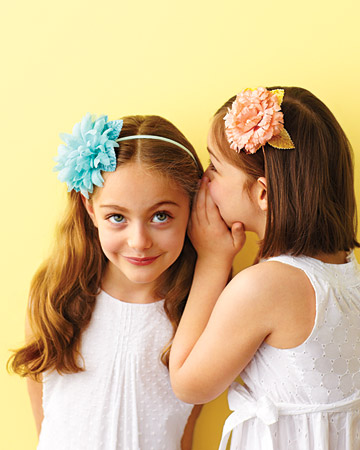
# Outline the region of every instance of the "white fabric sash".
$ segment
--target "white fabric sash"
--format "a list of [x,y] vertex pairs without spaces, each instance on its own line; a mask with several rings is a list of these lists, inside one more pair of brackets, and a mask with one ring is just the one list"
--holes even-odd
[[[237,383],[233,383],[229,389],[228,397],[229,407],[233,412],[226,420],[224,426],[221,440],[219,450],[226,450],[227,443],[231,432],[234,428],[248,420],[254,418],[259,418],[266,426],[266,432],[262,438],[263,448],[267,450],[274,450],[271,433],[268,425],[276,423],[280,415],[296,415],[323,412],[348,412],[360,408],[360,398],[346,399],[337,402],[326,404],[308,404],[286,403],[274,403],[266,394],[257,400],[251,396],[247,390]],[[323,432],[319,429],[319,434],[320,442],[327,440],[327,436],[322,436]],[[243,390],[240,393],[238,389]]]

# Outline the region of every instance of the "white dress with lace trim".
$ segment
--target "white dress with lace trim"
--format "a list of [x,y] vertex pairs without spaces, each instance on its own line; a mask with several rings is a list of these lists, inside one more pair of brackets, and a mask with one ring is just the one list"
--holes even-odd
[[225,423],[220,450],[225,449],[227,440],[232,430],[231,449],[272,450],[349,450],[360,449],[360,270],[352,252],[346,264],[339,265],[327,264],[309,257],[294,257],[283,255],[272,259],[298,268],[304,271],[314,288],[316,296],[316,316],[313,330],[305,342],[296,348],[280,349],[263,344],[241,375],[246,386],[233,383],[229,390],[229,407],[233,412]]

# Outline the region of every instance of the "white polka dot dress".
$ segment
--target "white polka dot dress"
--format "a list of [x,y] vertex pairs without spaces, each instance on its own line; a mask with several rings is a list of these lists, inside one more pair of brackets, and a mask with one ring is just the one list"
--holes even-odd
[[186,422],[193,406],[183,403],[174,396],[170,385],[168,369],[160,362],[160,355],[163,348],[172,336],[172,327],[163,309],[164,301],[147,304],[125,303],[111,297],[102,291],[97,298],[95,308],[89,327],[83,332],[81,353],[84,359],[86,371],[80,373],[60,375],[56,372],[48,373],[44,378],[43,401],[44,416],[37,450],[178,450]]
[[[314,327],[310,335],[302,345],[291,349],[278,349],[263,343],[241,376],[245,383],[244,387],[234,383],[229,390],[229,406],[234,412],[224,427],[224,437],[233,428],[231,449],[272,450],[349,450],[360,449],[360,274],[358,265],[352,253],[345,264],[337,265],[327,264],[309,257],[282,256],[270,259],[301,268],[312,282],[316,295],[316,315]],[[225,438],[219,448],[225,448]]]

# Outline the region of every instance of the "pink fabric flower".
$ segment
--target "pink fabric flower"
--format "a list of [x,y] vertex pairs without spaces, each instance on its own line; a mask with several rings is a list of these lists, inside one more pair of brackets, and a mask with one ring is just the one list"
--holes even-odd
[[254,153],[274,137],[280,134],[284,127],[283,118],[278,97],[275,92],[269,91],[261,87],[254,90],[248,89],[243,90],[236,98],[224,119],[225,121],[225,132],[231,148],[239,152],[242,148],[247,153]]

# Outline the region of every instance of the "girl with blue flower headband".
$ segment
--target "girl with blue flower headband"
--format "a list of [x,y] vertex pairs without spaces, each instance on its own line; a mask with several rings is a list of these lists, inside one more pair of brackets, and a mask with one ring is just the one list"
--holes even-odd
[[29,391],[39,434],[38,450],[79,450],[83,449],[130,450],[155,448],[159,450],[190,449],[194,421],[199,410],[177,399],[171,389],[168,371],[169,349],[189,293],[197,253],[187,236],[187,226],[191,205],[203,172],[201,164],[192,146],[178,129],[168,121],[158,116],[130,116],[118,121],[108,121],[106,115],[96,119],[88,115],[68,134],[61,135],[65,145],[60,146],[55,170],[59,171],[59,178],[67,183],[69,192],[67,209],[58,229],[58,237],[54,250],[35,275],[30,288],[26,345],[14,353],[11,362],[12,371],[28,378]]

